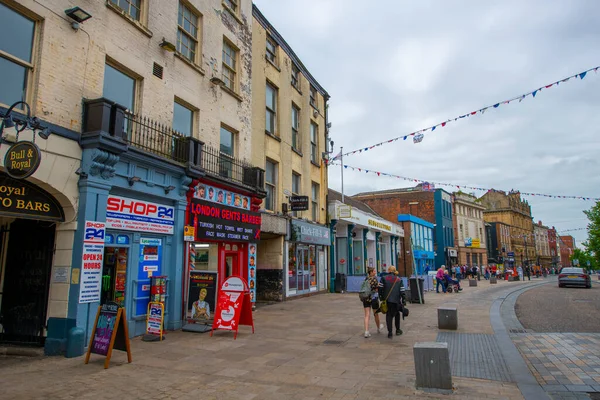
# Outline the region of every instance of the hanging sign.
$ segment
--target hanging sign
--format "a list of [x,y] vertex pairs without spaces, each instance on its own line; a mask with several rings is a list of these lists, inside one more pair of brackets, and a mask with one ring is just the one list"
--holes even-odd
[[290,196],[289,200],[291,211],[305,211],[309,209],[309,200],[308,196]]
[[80,284],[79,303],[83,303],[100,302],[101,290],[101,284],[103,264],[105,237],[105,223],[93,221],[85,221],[84,228],[84,235]]
[[247,283],[243,278],[236,276],[230,276],[221,286],[218,296],[217,306],[212,326],[211,337],[214,331],[220,329],[234,331],[234,339],[236,339],[238,331],[239,325],[246,325],[252,327],[252,333],[254,333],[254,329],[251,306],[250,295]]
[[4,164],[7,174],[13,178],[18,179],[24,179],[32,175],[39,167],[41,160],[41,154],[37,145],[31,142],[25,141],[21,141],[10,146],[5,156]]
[[11,178],[5,172],[0,172],[0,215],[29,219],[52,221],[64,221],[64,214],[62,208],[56,199],[47,192],[30,182]]
[[107,369],[111,358],[113,349],[119,350],[127,352],[128,359],[128,363],[132,362],[129,338],[126,320],[125,309],[120,307],[115,302],[110,302],[98,307],[97,313],[86,356],[85,364],[88,364],[92,352],[106,357],[104,368]]
[[163,336],[164,308],[163,303],[159,302],[151,302],[148,304],[147,321],[146,319],[147,329],[147,334],[159,336],[162,342]]

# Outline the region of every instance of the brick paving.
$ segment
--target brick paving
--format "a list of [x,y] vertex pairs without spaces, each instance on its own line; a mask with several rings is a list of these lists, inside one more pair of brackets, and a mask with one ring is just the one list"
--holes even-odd
[[416,390],[412,347],[416,342],[435,341],[438,334],[436,308],[440,305],[458,305],[459,327],[456,334],[494,334],[490,320],[490,307],[495,298],[510,289],[530,285],[525,282],[500,282],[496,286],[482,283],[477,287],[467,287],[459,294],[425,293],[426,304],[409,304],[411,314],[403,323],[404,334],[390,340],[385,333],[378,334],[371,319],[371,338],[363,338],[362,320],[363,310],[356,294],[324,294],[258,308],[254,314],[256,333],[252,334],[250,328],[241,326],[237,341],[230,332],[218,332],[214,335],[183,332],[169,332],[165,342],[144,342],[138,339],[132,340],[133,364],[126,364],[126,354],[115,350],[109,370],[103,370],[103,357],[93,355],[89,365],[84,365],[82,357],[71,359],[59,357],[34,359],[30,361],[8,362],[10,358],[0,358],[0,399],[26,399],[37,398],[60,399],[110,398],[143,399],[318,399],[443,398],[478,399],[523,399],[516,383],[453,376],[455,391],[449,395]]

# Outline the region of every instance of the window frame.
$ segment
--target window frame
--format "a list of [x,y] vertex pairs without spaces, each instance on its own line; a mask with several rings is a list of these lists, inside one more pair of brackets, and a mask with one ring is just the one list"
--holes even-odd
[[318,134],[319,136],[318,128],[318,124],[311,120],[310,129],[310,142],[311,146],[310,155],[310,160],[313,164],[318,165],[318,149],[319,141]]
[[[233,176],[234,172],[233,167],[233,163],[235,159],[237,150],[238,131],[224,124],[220,124],[220,130],[219,145],[218,149],[219,153],[219,169],[221,176],[225,176],[229,178]],[[221,149],[223,131],[228,132],[231,136],[231,140],[232,154],[227,153]]]
[[[240,9],[239,0],[222,0],[222,4],[226,7],[226,9],[236,15],[238,15]],[[229,3],[233,4],[233,7],[228,4]]]
[[[267,34],[266,39],[265,54],[265,58],[274,65],[278,67],[278,49],[279,45],[277,43],[271,36]],[[273,48],[271,52],[268,45],[271,44]]]
[[[17,101],[23,101],[29,104],[32,103],[33,96],[35,75],[34,73],[38,59],[38,49],[40,37],[40,21],[39,17],[32,15],[24,10],[15,8],[8,4],[2,3],[3,6],[29,20],[33,23],[33,29],[31,46],[30,61],[29,62],[3,50],[0,50],[0,57],[24,69],[23,93],[22,98],[15,101],[11,104],[5,104],[0,101],[0,106],[4,106],[8,108]],[[24,106],[21,104],[14,108],[15,111],[24,111]]]
[[[272,114],[272,132],[267,129],[267,117],[265,114],[265,133],[274,136],[278,136],[277,110],[278,102],[278,88],[274,85],[268,81],[266,82],[265,97],[265,101],[266,113]],[[271,88],[273,95],[272,101],[274,110],[270,108],[267,104],[267,97],[268,93],[267,88]]]
[[[183,0],[179,0],[178,4],[177,23],[177,29],[176,52],[177,54],[187,61],[195,65],[201,65],[202,49],[202,24],[203,22],[201,13],[192,5],[188,2]],[[179,17],[181,6],[190,11],[190,14],[196,17],[196,38],[182,26],[179,23]],[[194,56],[191,60],[186,53],[185,55],[181,50],[180,45],[179,32],[187,37],[195,43]],[[185,15],[183,17],[185,20]]]
[[[129,18],[135,22],[143,24],[144,19],[144,6],[146,2],[145,0],[139,0],[140,5],[139,8],[136,7],[131,3],[137,0],[124,0],[125,2],[129,4],[129,10],[125,9],[119,4],[115,4],[115,1],[119,3],[123,0],[108,0],[108,1],[113,7],[117,8],[123,12],[127,18]],[[138,18],[133,17],[131,13],[131,9],[132,7],[138,10]]]
[[[312,180],[311,185],[311,215],[312,219],[315,223],[319,221],[320,213],[319,205],[320,201],[320,185]],[[315,189],[316,187],[316,191],[315,193]],[[315,194],[316,192],[316,196],[315,198]]]
[[309,101],[310,105],[316,109],[318,109],[318,93],[316,88],[311,84],[310,87],[310,92]]
[[295,63],[292,63],[291,80],[291,85],[299,91],[301,90],[301,82],[300,80],[301,72],[300,70]]
[[[294,171],[292,171],[292,178],[291,191],[293,196],[299,196],[301,192],[301,180],[302,176]],[[292,216],[297,217],[302,212],[300,211],[292,211]],[[294,189],[296,179],[297,179],[297,183],[296,192]]]
[[[277,203],[278,167],[278,163],[272,160],[267,158],[265,162],[265,188],[272,190],[271,207],[270,209],[267,199],[269,195],[265,199],[265,210],[276,212],[277,210]],[[269,182],[269,177],[267,173],[267,164],[272,164],[273,168],[272,167],[273,174],[272,178],[274,182]],[[268,189],[266,193],[269,193]]]
[[[238,73],[237,69],[239,65],[239,49],[229,40],[225,37],[223,37],[222,54],[221,72],[223,83],[223,87],[232,91],[236,92],[238,85]],[[231,86],[228,86],[225,77],[225,72],[227,71],[234,76],[226,78],[231,82]],[[226,62],[226,54],[233,62],[233,67]],[[230,49],[233,54],[226,53],[226,47]]]
[[174,104],[173,118],[172,125],[173,130],[177,132],[185,135],[185,133],[180,131],[176,131],[173,125],[175,121],[175,106],[176,104],[190,111],[191,112],[190,121],[191,126],[190,129],[189,137],[194,137],[195,130],[196,124],[195,119],[197,110],[189,104],[181,99],[177,97],[175,97],[173,102]]
[[[301,109],[296,104],[292,102],[292,110],[291,114],[292,124],[292,136],[291,141],[292,149],[297,150],[295,151],[302,152],[301,140],[300,125]],[[294,122],[294,112],[296,116],[296,120]]]
[[[139,111],[139,106],[141,102],[141,83],[143,79],[141,76],[128,68],[109,57],[106,57],[104,64],[105,66],[105,71],[107,65],[130,78],[134,81],[133,92],[133,105],[132,109],[127,109],[128,113],[135,114]],[[106,78],[106,73],[104,70],[103,83],[103,98],[104,96],[104,85]],[[124,103],[120,105],[125,106]],[[114,101],[116,100],[108,99]]]

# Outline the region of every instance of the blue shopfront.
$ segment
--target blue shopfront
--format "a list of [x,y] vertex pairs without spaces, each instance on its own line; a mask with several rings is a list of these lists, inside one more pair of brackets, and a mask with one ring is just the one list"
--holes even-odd
[[407,255],[412,258],[413,271],[418,275],[426,275],[428,271],[436,270],[434,260],[435,255],[434,250],[434,224],[409,214],[399,214],[398,221],[405,224],[403,225],[410,230],[410,241],[407,245]]
[[[137,336],[145,333],[147,306],[149,301],[151,277],[166,276],[165,317],[165,329],[179,329],[182,323],[182,281],[184,245],[183,234],[189,184],[202,173],[193,161],[200,160],[201,143],[191,138],[172,137],[162,141],[158,148],[151,146],[140,146],[134,135],[143,133],[143,127],[136,127],[136,120],[126,115],[121,107],[104,99],[86,103],[86,124],[81,141],[83,154],[79,177],[80,196],[69,299],[68,318],[76,320],[76,325],[84,329],[88,340],[98,305],[113,300],[126,309],[129,336]],[[90,285],[91,290],[84,290],[85,260],[90,260],[84,248],[86,222],[98,222],[98,230],[104,225],[104,244],[100,247],[99,288]],[[178,151],[182,157],[172,157]]]

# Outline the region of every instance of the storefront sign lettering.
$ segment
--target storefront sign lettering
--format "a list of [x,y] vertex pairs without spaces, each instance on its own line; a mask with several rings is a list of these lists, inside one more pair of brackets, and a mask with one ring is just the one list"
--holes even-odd
[[41,154],[39,148],[32,142],[23,141],[12,144],[5,155],[4,164],[7,174],[16,179],[23,179],[32,175],[39,167],[41,159]]
[[386,224],[372,219],[370,219],[366,222],[368,222],[368,225],[374,227],[388,231],[392,232],[392,228],[391,225]]
[[99,302],[101,293],[101,279],[104,253],[105,233],[105,224],[101,222],[91,221],[85,221],[84,228],[84,236],[82,258],[81,277],[79,297],[79,303],[84,303]]
[[134,199],[115,196],[109,196],[107,203],[106,223],[108,229],[118,229],[167,234],[173,234],[174,220],[174,207]]
[[207,202],[202,200],[193,199],[188,208],[190,212],[190,223],[195,229],[196,240],[208,239],[213,240],[242,241],[248,241],[259,239],[260,233],[261,218],[260,214],[254,212],[237,209],[230,207]]
[[11,178],[6,174],[0,172],[0,215],[14,216],[21,218],[38,219],[58,221],[64,221],[62,209],[55,199],[40,188],[26,181],[18,180]]
[[295,234],[295,241],[298,242],[322,245],[330,246],[330,233],[329,228],[318,225],[312,224],[302,221],[296,220],[292,220],[292,228]]

